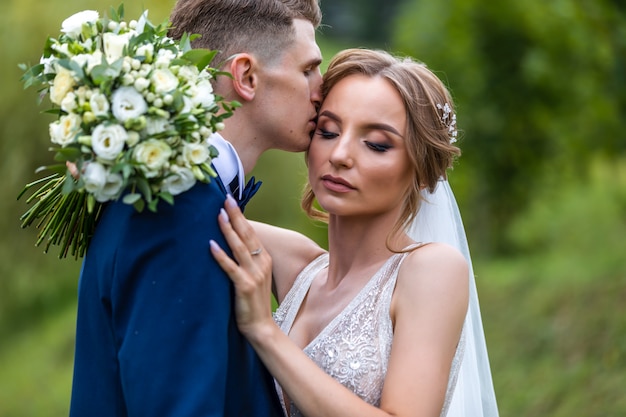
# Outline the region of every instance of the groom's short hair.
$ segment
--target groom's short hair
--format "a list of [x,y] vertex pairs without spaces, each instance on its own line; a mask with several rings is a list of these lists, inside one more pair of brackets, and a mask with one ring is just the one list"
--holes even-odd
[[202,35],[191,43],[194,48],[204,48],[219,51],[213,62],[215,66],[221,66],[230,56],[243,52],[252,53],[267,64],[271,64],[281,57],[284,50],[294,41],[295,31],[293,25],[293,19],[303,19],[311,22],[316,29],[321,21],[321,11],[317,0],[178,0],[170,16],[172,26],[169,32],[170,37],[178,39],[185,33]]

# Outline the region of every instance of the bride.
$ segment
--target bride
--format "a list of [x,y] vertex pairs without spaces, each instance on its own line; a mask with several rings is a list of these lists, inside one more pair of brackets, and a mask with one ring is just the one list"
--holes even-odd
[[[411,416],[492,417],[498,415],[488,362],[470,257],[460,216],[445,174],[460,151],[456,146],[456,117],[449,92],[438,78],[422,64],[380,51],[356,49],[343,51],[333,59],[324,77],[323,96],[317,127],[308,152],[309,185],[302,204],[310,216],[327,218],[329,248],[326,252],[309,239],[294,232],[246,220],[230,196],[218,220],[234,255],[234,261],[213,241],[210,250],[235,284],[237,323],[276,380],[286,413],[290,416]],[[280,304],[274,316],[270,312],[270,290]],[[315,199],[324,212],[314,209]]]

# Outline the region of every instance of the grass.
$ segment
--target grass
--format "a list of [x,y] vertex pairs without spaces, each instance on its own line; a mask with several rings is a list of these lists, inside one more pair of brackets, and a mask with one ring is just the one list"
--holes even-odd
[[556,417],[577,416],[593,417],[626,415],[626,400],[622,393],[626,379],[626,270],[605,276],[588,275],[586,281],[579,277],[572,281],[558,275],[528,274],[534,269],[525,260],[483,263],[477,274],[480,278],[479,292],[496,391],[499,402],[501,415],[546,416]]
[[5,344],[0,353],[0,415],[10,417],[56,417],[68,414],[71,386],[76,306],[72,304],[12,335],[10,344]]

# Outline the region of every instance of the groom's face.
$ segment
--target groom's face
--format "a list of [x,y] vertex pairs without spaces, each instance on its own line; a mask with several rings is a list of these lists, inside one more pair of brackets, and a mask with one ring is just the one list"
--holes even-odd
[[276,63],[262,68],[259,73],[259,90],[255,99],[259,100],[261,114],[258,117],[260,133],[272,139],[271,148],[297,152],[308,149],[311,135],[315,128],[315,122],[321,99],[321,89],[322,78],[319,67],[322,61],[321,52],[315,40],[315,29],[310,22],[300,19],[294,19],[295,41],[283,52],[282,56]]

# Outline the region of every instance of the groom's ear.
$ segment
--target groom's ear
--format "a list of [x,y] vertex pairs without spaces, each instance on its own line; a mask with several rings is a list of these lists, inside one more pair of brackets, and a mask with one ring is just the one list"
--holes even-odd
[[249,54],[242,53],[236,55],[231,61],[229,66],[230,72],[233,78],[232,82],[234,91],[236,92],[243,101],[250,101],[254,99],[256,91],[258,79],[256,71],[258,63],[254,57]]

